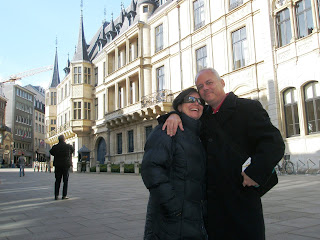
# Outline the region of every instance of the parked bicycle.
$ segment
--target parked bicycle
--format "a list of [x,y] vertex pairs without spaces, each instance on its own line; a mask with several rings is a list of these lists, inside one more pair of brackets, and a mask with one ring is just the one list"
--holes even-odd
[[284,155],[284,156],[283,160],[278,163],[276,167],[276,169],[279,173],[284,174],[289,174],[289,175],[294,173],[294,166],[293,162],[290,161],[290,155]]

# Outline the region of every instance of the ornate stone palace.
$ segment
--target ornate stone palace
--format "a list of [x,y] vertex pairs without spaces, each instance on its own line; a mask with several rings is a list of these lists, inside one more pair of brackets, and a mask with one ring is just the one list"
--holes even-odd
[[78,150],[84,146],[90,150],[90,163],[123,162],[128,163],[141,162],[147,136],[157,124],[156,117],[170,111],[172,100],[181,90],[194,86],[194,78],[197,72],[204,67],[215,67],[226,82],[226,91],[232,91],[242,97],[256,99],[260,101],[268,112],[272,121],[281,131],[286,143],[286,152],[295,164],[312,164],[319,169],[320,151],[320,89],[319,85],[320,45],[320,0],[175,0],[133,0],[127,8],[121,7],[119,17],[103,23],[89,43],[85,39],[85,32],[83,26],[83,16],[81,12],[78,43],[75,54],[64,69],[66,76],[60,81],[58,69],[58,60],[56,52],[52,82],[46,92],[46,117],[47,135],[46,142],[52,145],[57,143],[59,134],[65,134],[67,142],[75,146],[74,167],[79,159]]

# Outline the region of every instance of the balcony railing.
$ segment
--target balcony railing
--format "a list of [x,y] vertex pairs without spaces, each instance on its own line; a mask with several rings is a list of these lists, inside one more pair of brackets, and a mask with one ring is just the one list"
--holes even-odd
[[66,131],[70,128],[70,122],[67,122],[67,123],[61,126],[56,129],[49,132],[49,137],[52,137]]
[[160,102],[172,102],[173,100],[173,95],[171,91],[172,90],[168,90],[164,89],[165,90],[160,90],[152,94],[142,97],[141,102],[141,107],[144,108],[154,105],[155,105]]

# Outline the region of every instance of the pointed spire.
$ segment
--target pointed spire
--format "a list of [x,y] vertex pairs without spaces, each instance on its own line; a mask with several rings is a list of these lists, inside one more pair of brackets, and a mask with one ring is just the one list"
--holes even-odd
[[121,13],[120,14],[121,24],[123,24],[125,16],[125,12],[123,2],[121,2]]
[[52,79],[50,85],[49,89],[50,88],[55,88],[60,82],[59,71],[58,66],[58,62],[57,45],[57,37],[56,40],[56,48],[55,59],[53,73]]
[[136,12],[136,4],[134,0],[131,0],[130,10],[134,12]]
[[75,54],[72,61],[90,61],[89,57],[88,56],[87,49],[87,45],[85,39],[83,24],[83,17],[82,8],[83,4],[81,0],[81,12],[80,25],[79,32],[78,43]]
[[64,70],[66,76],[67,75],[68,75],[70,71],[70,66],[69,53],[68,54],[68,58],[66,66],[63,70]]
[[111,31],[115,31],[115,27],[113,19],[113,13],[111,13],[112,17],[111,22]]

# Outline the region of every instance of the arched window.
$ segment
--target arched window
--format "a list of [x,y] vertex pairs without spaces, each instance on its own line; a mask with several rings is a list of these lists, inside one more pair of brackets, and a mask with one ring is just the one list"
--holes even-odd
[[289,137],[295,136],[300,134],[299,119],[297,103],[297,98],[296,89],[294,88],[290,88],[283,93],[284,108],[285,118],[286,132],[286,136]]
[[320,86],[319,82],[314,82],[307,84],[304,88],[305,108],[306,113],[307,129],[309,134],[313,133],[320,132]]

